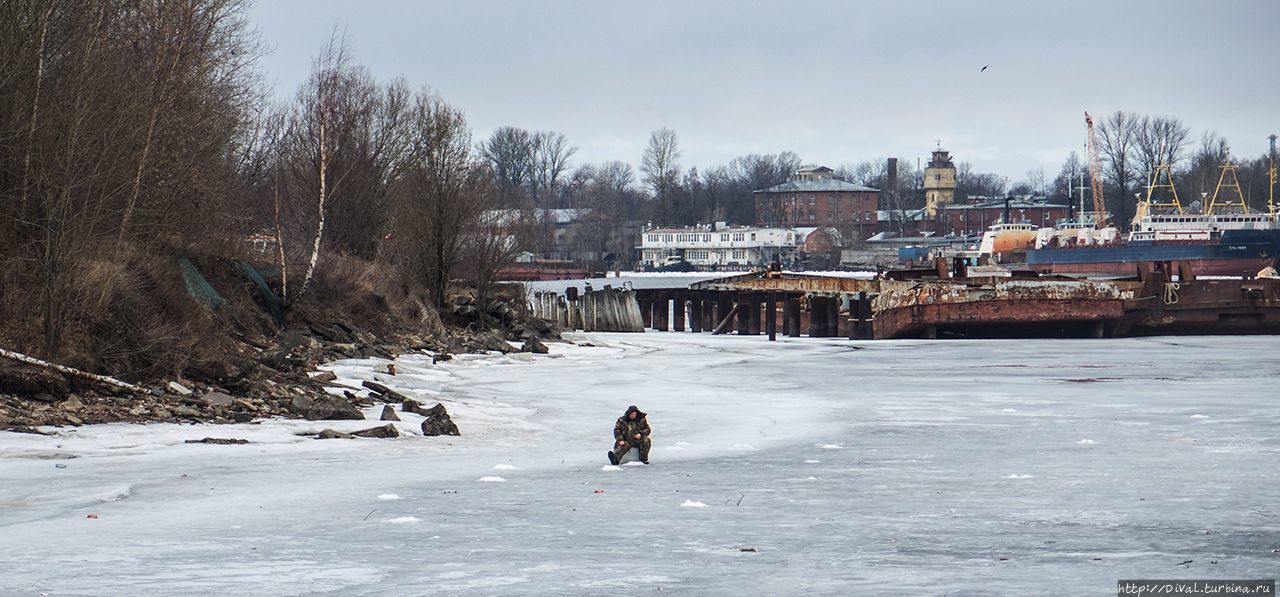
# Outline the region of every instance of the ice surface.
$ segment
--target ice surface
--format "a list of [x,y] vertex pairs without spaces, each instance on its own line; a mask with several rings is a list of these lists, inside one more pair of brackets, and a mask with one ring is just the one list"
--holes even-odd
[[[475,356],[433,366],[427,357],[401,357],[394,378],[377,359],[342,361],[329,367],[350,387],[372,378],[428,404],[445,403],[464,436],[421,437],[421,416],[402,412],[397,439],[313,440],[298,433],[366,428],[369,421],[278,421],[216,426],[217,435],[251,440],[243,445],[183,444],[211,434],[211,425],[106,425],[59,429],[54,437],[0,432],[0,595],[592,595],[657,591],[696,595],[893,594],[1112,594],[1120,578],[1275,578],[1280,572],[1280,425],[1278,341],[1275,337],[1153,338],[1120,340],[881,342],[649,333],[589,335],[590,347],[552,343],[550,357]],[[648,412],[655,440],[652,467],[601,467],[614,422],[631,403]],[[501,470],[507,483],[476,482]]]

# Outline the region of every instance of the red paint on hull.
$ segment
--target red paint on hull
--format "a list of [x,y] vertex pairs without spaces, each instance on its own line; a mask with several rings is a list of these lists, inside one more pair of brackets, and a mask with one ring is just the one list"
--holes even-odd
[[[1179,262],[1189,264],[1195,276],[1252,276],[1267,265],[1271,260],[1245,259],[1237,260],[1192,260]],[[1117,276],[1130,276],[1137,275],[1139,267],[1143,262],[1098,262],[1094,263],[1059,263],[1051,264],[1047,268],[1042,265],[1035,268],[1040,273],[1071,274],[1095,274]]]

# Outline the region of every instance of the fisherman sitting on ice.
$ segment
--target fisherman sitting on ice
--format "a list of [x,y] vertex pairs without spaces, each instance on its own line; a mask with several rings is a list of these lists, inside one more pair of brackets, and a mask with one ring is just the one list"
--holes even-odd
[[650,434],[651,430],[647,420],[647,415],[639,410],[637,406],[631,404],[622,417],[618,418],[614,428],[615,444],[614,448],[608,455],[610,463],[614,465],[618,465],[631,448],[637,448],[639,452],[639,458],[642,463],[649,464],[648,458],[651,445]]

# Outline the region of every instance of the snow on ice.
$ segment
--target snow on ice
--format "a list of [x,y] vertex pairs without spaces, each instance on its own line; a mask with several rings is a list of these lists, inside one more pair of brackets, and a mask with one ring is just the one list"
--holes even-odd
[[[1274,398],[1280,367],[1259,365],[1278,345],[1269,336],[1165,340],[865,341],[654,333],[568,335],[593,347],[551,342],[551,356],[467,355],[436,365],[426,356],[401,356],[393,378],[377,358],[328,364],[346,387],[372,378],[425,403],[443,402],[464,434],[458,437],[422,437],[420,416],[401,412],[400,438],[316,441],[302,434],[363,429],[369,422],[277,420],[218,426],[219,433],[250,440],[239,447],[183,443],[209,435],[210,425],[118,424],[48,429],[52,436],[0,432],[0,595],[244,595],[362,594],[588,595],[662,590],[694,595],[783,594],[1106,594],[1119,578],[1162,578],[1190,559],[1186,575],[1217,578],[1274,577],[1280,539],[1279,412]],[[613,423],[631,403],[648,412],[655,442],[651,467],[607,466]],[[1099,365],[1113,372],[1105,389],[1061,380],[1086,377]],[[519,475],[519,482],[476,482],[498,471]],[[1196,363],[1195,376],[1168,375],[1180,363]],[[1106,449],[1079,450],[1088,441]]]

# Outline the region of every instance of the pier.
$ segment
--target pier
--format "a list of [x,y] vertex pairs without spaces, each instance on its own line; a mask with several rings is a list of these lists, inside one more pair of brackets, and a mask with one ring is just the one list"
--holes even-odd
[[1280,279],[1195,279],[1178,263],[1143,265],[1133,280],[1087,280],[1049,277],[968,276],[962,267],[954,271],[940,265],[922,278],[923,270],[903,270],[874,280],[768,271],[712,279],[678,287],[623,290],[610,288],[578,295],[574,287],[562,295],[541,292],[534,300],[536,314],[568,328],[592,331],[655,331],[796,337],[839,337],[857,340],[921,338],[1117,337],[1143,335],[1205,334],[1280,334]]

